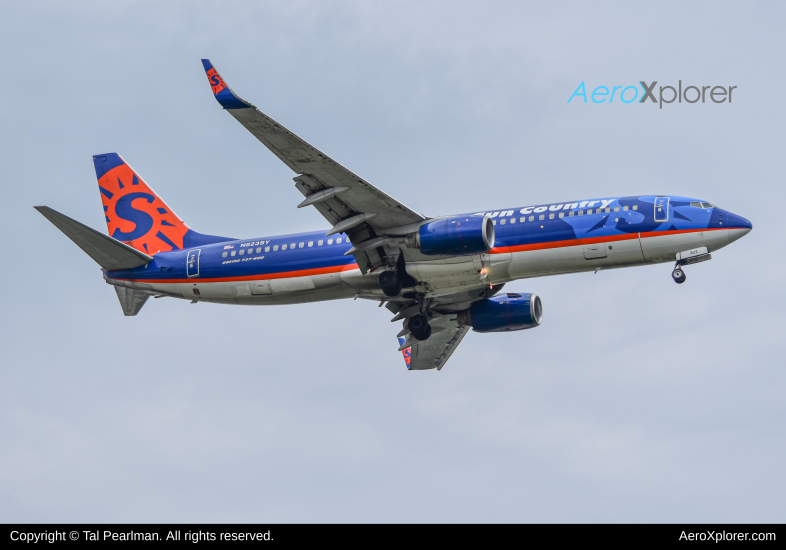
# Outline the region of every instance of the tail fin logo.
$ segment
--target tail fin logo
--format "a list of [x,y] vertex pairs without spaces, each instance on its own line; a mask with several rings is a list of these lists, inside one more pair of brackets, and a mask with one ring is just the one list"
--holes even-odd
[[117,155],[113,153],[94,157],[109,235],[147,254],[152,254],[183,248],[183,240],[189,229],[136,173]]
[[227,88],[227,87],[220,75],[217,73],[216,69],[211,67],[206,73],[213,91],[214,95],[218,95],[222,91]]

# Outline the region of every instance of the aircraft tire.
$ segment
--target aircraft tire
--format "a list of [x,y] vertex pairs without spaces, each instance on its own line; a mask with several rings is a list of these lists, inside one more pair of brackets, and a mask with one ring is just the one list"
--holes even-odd
[[423,315],[416,315],[408,319],[408,327],[411,333],[416,339],[421,341],[426,340],[430,337],[432,331],[431,327],[428,323],[427,317]]
[[393,297],[397,296],[401,293],[402,289],[402,286],[400,282],[394,287],[392,288],[384,288],[382,289],[384,294],[389,297]]
[[685,282],[686,278],[686,276],[683,270],[679,269],[675,269],[672,273],[672,276],[674,280],[677,284],[681,284]]
[[379,276],[377,280],[378,285],[388,297],[392,297],[396,296],[402,291],[402,285],[397,275],[394,271],[384,271]]

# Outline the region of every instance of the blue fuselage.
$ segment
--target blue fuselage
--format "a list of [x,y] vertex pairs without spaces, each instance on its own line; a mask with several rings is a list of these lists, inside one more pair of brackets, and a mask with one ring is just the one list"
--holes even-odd
[[[742,217],[697,199],[669,196],[631,196],[627,197],[558,203],[477,213],[490,215],[494,219],[496,239],[494,248],[480,256],[506,258],[507,265],[503,270],[497,269],[496,279],[500,282],[530,276],[673,261],[674,254],[701,244],[715,251],[751,230],[751,223]],[[358,282],[363,278],[352,255],[344,255],[352,246],[345,234],[326,236],[324,231],[227,241],[195,248],[158,253],[148,265],[128,270],[106,272],[107,278],[181,297],[221,302],[282,303],[348,297],[360,291],[374,292],[374,286]],[[324,278],[320,284],[290,284],[290,299],[285,302],[271,298],[286,291],[276,292],[276,287],[285,288],[284,279]],[[212,283],[230,283],[210,291],[204,290]],[[331,278],[334,288],[345,287],[342,291],[324,291],[332,285],[324,276]],[[239,292],[231,283],[246,284]],[[420,258],[423,263],[434,262],[436,258]],[[588,254],[587,246],[600,251]]]

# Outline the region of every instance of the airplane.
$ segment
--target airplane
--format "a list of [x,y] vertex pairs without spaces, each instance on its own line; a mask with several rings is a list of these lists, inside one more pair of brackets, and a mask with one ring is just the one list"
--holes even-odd
[[403,326],[396,336],[408,370],[442,369],[470,328],[477,333],[519,331],[542,325],[543,305],[537,294],[501,292],[507,283],[520,279],[673,262],[672,279],[680,285],[686,281],[684,266],[711,260],[711,254],[746,235],[753,228],[750,221],[705,200],[671,195],[637,195],[561,202],[436,217],[422,216],[346,168],[235,94],[207,58],[202,64],[217,102],[295,173],[295,188],[305,197],[296,207],[313,206],[332,226],[326,231],[240,239],[202,234],[190,228],[116,152],[93,156],[109,236],[45,206],[34,207],[101,266],[105,282],[113,286],[126,316],[136,316],[150,296],[179,298],[199,302],[248,305],[292,304],[348,298],[373,300],[386,307]]

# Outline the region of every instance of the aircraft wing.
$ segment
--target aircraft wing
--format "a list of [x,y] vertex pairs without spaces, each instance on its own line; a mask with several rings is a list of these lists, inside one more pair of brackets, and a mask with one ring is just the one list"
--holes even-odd
[[[203,65],[217,101],[236,119],[272,152],[298,175],[295,179],[297,189],[306,197],[297,207],[313,205],[333,226],[327,235],[344,232],[350,235],[353,246],[372,239],[385,230],[420,222],[426,218],[407,207],[335,161],[238,96],[232,91],[207,59],[202,59]],[[354,253],[356,257],[365,254],[370,254],[368,265],[359,260],[362,269],[379,263],[372,248],[367,252]]]
[[440,371],[470,329],[465,326],[460,326],[454,321],[433,322],[434,330],[440,332],[432,332],[431,337],[424,341],[419,341],[413,338],[399,337],[400,349],[403,354],[408,370],[420,370],[435,369]]

